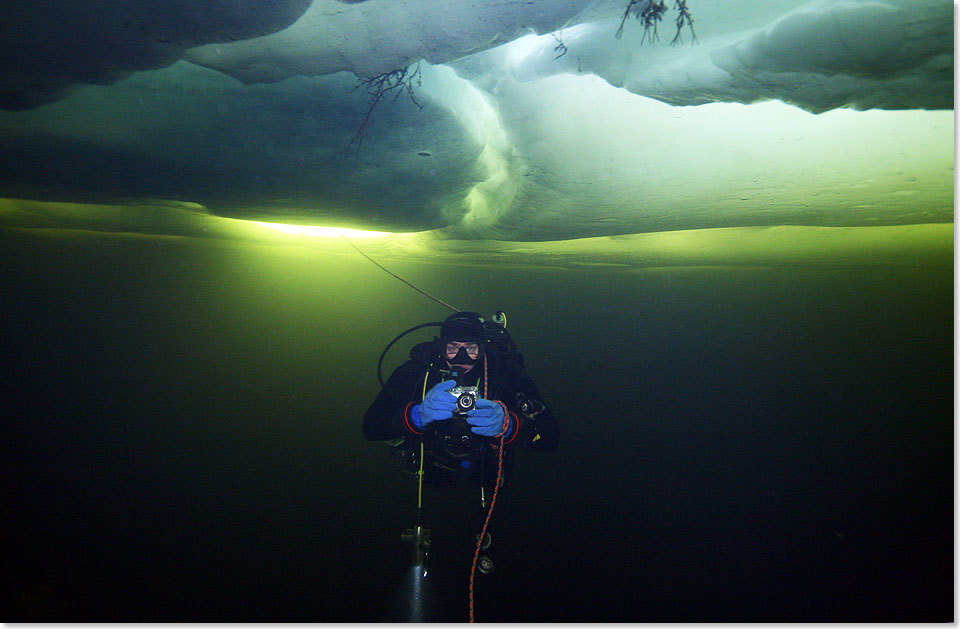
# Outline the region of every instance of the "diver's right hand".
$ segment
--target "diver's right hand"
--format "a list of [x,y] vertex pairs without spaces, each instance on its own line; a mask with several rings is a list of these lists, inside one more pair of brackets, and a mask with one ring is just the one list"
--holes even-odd
[[439,383],[428,391],[421,404],[414,406],[411,410],[412,420],[421,428],[425,427],[432,422],[450,419],[457,407],[455,396],[451,395],[448,391],[456,386],[456,380],[447,380]]

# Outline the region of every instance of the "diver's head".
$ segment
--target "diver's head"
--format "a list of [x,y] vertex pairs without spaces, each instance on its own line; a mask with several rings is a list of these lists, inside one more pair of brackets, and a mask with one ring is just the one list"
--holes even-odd
[[483,323],[478,313],[472,312],[457,312],[447,318],[441,326],[440,343],[440,352],[450,369],[457,368],[465,373],[471,370],[480,359],[483,353],[485,334]]

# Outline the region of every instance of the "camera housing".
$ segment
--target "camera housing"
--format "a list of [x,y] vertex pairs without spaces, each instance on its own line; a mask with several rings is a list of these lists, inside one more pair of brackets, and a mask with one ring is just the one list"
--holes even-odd
[[479,396],[479,389],[475,386],[456,386],[447,392],[457,397],[457,411],[454,412],[454,416],[466,416],[467,412],[475,407],[475,403]]

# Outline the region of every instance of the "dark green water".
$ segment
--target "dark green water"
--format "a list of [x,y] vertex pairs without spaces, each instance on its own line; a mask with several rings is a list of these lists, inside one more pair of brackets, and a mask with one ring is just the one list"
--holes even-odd
[[[531,372],[561,423],[561,447],[549,456],[521,455],[515,476],[500,496],[493,519],[495,573],[477,583],[477,619],[488,621],[951,621],[953,609],[953,267],[592,270],[518,268],[449,269],[440,261],[396,264],[394,270],[467,310],[505,310]],[[0,307],[6,420],[2,451],[7,573],[2,620],[137,621],[366,621],[383,619],[396,595],[408,553],[398,534],[413,521],[417,488],[379,445],[361,439],[361,416],[377,390],[375,363],[384,344],[409,325],[443,318],[447,313],[365,262],[240,243],[64,232],[45,235],[2,229],[0,235],[4,295]],[[449,620],[465,620],[467,564],[455,542],[473,536],[473,491],[426,495],[435,541],[431,572]],[[402,344],[386,361],[395,366],[409,346]]]

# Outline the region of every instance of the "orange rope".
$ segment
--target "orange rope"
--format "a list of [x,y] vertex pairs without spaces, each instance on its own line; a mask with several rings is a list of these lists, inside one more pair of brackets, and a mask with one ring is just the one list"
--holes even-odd
[[[496,482],[492,499],[479,536],[470,572],[469,589],[469,622],[474,623],[474,586],[475,574],[481,548],[496,501],[503,474],[503,461],[504,439],[509,427],[509,413],[503,402],[497,401],[503,409],[504,415],[502,429],[499,434],[498,461],[498,469]],[[481,485],[484,479],[481,474]],[[485,372],[486,370],[486,359],[485,361]],[[486,380],[484,388],[486,389]]]

